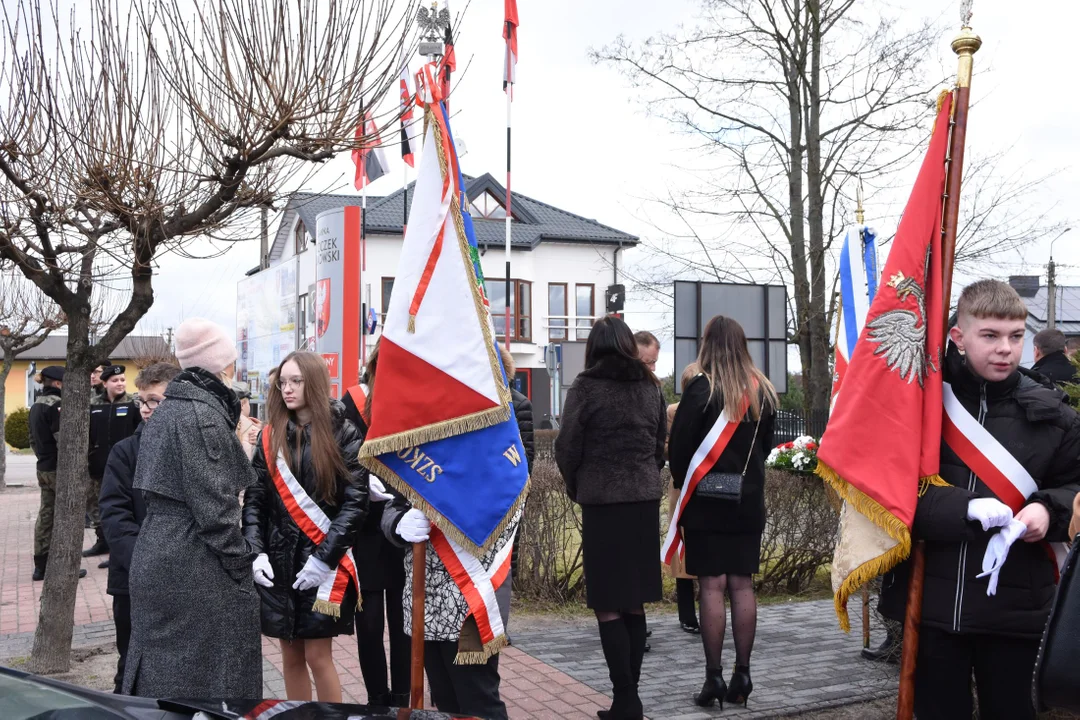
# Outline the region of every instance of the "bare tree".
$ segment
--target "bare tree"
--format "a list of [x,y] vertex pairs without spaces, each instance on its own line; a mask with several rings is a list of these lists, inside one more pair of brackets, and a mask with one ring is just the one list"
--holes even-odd
[[0,272],[0,284],[3,288],[0,298],[0,350],[4,354],[0,366],[0,491],[6,488],[5,408],[6,382],[15,361],[19,355],[41,344],[51,332],[63,326],[65,321],[64,315],[56,305],[36,288],[12,272]]
[[[321,162],[364,141],[353,136],[364,108],[375,108],[392,85],[412,21],[412,7],[381,0],[87,0],[60,8],[60,0],[24,0],[4,5],[0,34],[4,112],[0,117],[0,262],[18,269],[65,312],[68,321],[67,366],[72,380],[65,383],[57,487],[57,519],[29,669],[41,673],[68,670],[82,530],[88,414],[90,369],[107,357],[152,305],[154,259],[181,249],[199,236],[225,237],[246,216],[271,203],[276,189],[304,164]],[[124,296],[126,302],[95,342],[91,342],[92,298],[110,287]]]
[[[624,73],[650,112],[670,122],[676,131],[696,139],[703,166],[693,169],[693,188],[666,198],[665,206],[686,226],[689,239],[703,252],[683,263],[721,278],[760,274],[767,267],[793,286],[794,340],[800,349],[807,409],[827,410],[831,384],[829,331],[833,304],[830,288],[830,251],[850,215],[853,179],[858,173],[871,189],[887,185],[894,173],[916,158],[920,139],[927,135],[933,83],[925,80],[940,33],[927,21],[906,30],[873,4],[857,4],[852,0],[702,0],[699,21],[695,28],[657,35],[637,44],[621,38],[593,54],[594,60],[611,64]],[[694,228],[706,221],[720,225],[719,237],[702,237]],[[742,261],[757,258],[758,267]]]

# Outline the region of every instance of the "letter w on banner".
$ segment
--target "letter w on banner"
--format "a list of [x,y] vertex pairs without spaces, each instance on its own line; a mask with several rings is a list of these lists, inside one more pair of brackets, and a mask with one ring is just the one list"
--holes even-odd
[[941,223],[951,95],[942,98],[931,141],[900,223],[879,286],[850,359],[844,380],[819,448],[817,473],[845,499],[832,569],[835,606],[842,629],[850,630],[846,607],[848,597],[869,580],[889,570],[910,554],[912,526],[921,483],[942,484],[939,473],[942,412],[942,341]]
[[[524,450],[512,408],[509,387],[496,349],[494,329],[482,293],[476,240],[468,213],[462,209],[462,184],[448,119],[436,82],[421,83],[426,138],[393,292],[381,337],[379,371],[372,392],[371,422],[360,456],[361,463],[408,498],[437,528],[431,543],[454,576],[479,627],[483,650],[488,656],[506,643],[497,611],[491,618],[488,589],[505,575],[494,564],[495,544],[514,522],[527,495],[528,473]],[[433,65],[423,71],[433,77]]]

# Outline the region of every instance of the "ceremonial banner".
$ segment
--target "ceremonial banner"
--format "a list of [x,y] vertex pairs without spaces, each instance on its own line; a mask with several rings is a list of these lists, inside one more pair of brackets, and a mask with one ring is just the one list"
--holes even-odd
[[509,389],[496,348],[494,330],[479,284],[479,258],[471,224],[460,203],[462,185],[445,108],[439,102],[438,83],[424,83],[423,89],[434,94],[425,105],[426,139],[394,288],[381,336],[379,371],[373,388],[371,425],[361,452],[361,463],[404,495],[456,544],[478,557],[488,551],[525,499],[528,481],[527,462],[512,409]]
[[840,259],[840,272],[841,300],[836,340],[834,380],[832,392],[832,401],[834,404],[854,349],[865,322],[867,313],[876,293],[878,281],[876,251],[876,231],[858,224],[847,231]]
[[361,259],[360,233],[361,209],[353,205],[322,212],[316,216],[316,274],[317,278],[315,351],[324,357],[329,369],[337,368],[339,372],[331,372],[331,387],[334,398],[341,397],[344,390],[358,381],[360,361],[359,351],[361,320],[359,289],[361,285],[360,271]]
[[839,539],[831,567],[836,609],[843,630],[850,628],[846,607],[847,598],[870,579],[885,572],[910,555],[912,523],[922,483],[942,484],[938,475],[941,438],[943,330],[941,246],[943,196],[946,174],[945,160],[949,135],[951,95],[943,94],[930,144],[906,206],[882,276],[883,283],[870,306],[864,326],[852,354],[843,385],[820,444],[817,473],[844,498]]

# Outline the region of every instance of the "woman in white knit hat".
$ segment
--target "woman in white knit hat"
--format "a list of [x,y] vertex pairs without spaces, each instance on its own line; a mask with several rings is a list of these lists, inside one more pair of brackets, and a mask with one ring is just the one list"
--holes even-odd
[[242,534],[238,494],[257,479],[235,430],[240,416],[240,402],[230,385],[237,355],[234,343],[221,326],[203,319],[188,319],[177,329],[175,354],[184,371],[167,386],[166,398],[143,431],[134,486],[144,493],[148,511],[133,553],[129,575],[132,624],[132,633],[123,691],[147,697],[179,697],[257,699],[262,697],[262,665],[258,599],[253,582],[252,563],[256,556]]

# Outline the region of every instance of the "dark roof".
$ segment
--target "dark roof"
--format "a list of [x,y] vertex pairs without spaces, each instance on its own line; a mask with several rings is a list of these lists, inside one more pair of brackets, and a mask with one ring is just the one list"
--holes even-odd
[[[513,225],[512,246],[521,249],[531,249],[544,240],[632,246],[638,244],[638,238],[595,221],[554,207],[514,191],[512,201]],[[292,224],[294,213],[299,215],[309,235],[314,238],[317,216],[325,211],[359,203],[360,199],[356,194],[319,194],[296,192],[290,198],[270,252],[272,259],[279,259]],[[389,195],[368,200],[367,232],[373,234],[401,234],[403,229],[405,190],[400,189]],[[473,216],[478,245],[497,246],[504,243],[505,223],[503,219],[490,220]],[[505,206],[505,188],[489,174],[478,177],[463,176],[470,201],[488,191]],[[410,199],[414,183],[408,186]]]
[[[1056,327],[1067,335],[1080,335],[1080,286],[1056,286]],[[1047,304],[1048,298],[1048,290],[1046,286],[1040,286],[1033,295],[1023,298],[1029,313],[1028,326],[1036,331],[1046,328],[1048,316]]]
[[[164,356],[167,350],[167,344],[163,338],[155,335],[149,336],[126,336],[110,354],[110,358],[117,359],[132,359],[145,355]],[[40,361],[44,360],[64,362],[66,358],[66,351],[67,335],[50,335],[39,345],[18,355],[17,360],[34,361]],[[0,350],[0,357],[4,356]]]

